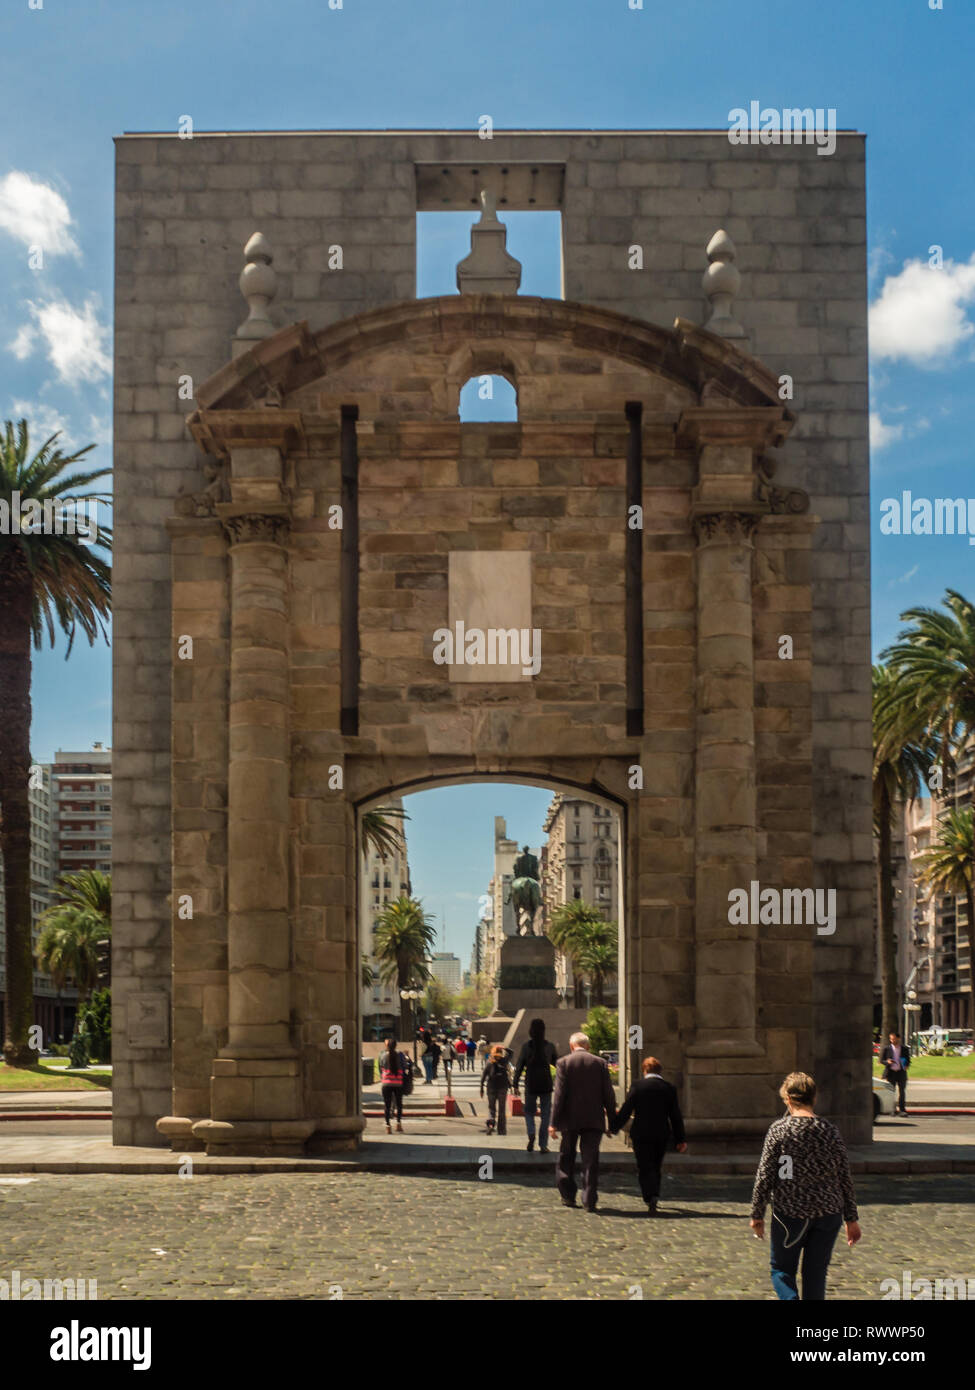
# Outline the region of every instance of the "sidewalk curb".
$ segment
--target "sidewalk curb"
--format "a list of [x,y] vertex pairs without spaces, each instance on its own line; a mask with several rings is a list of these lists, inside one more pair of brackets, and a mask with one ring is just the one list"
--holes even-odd
[[0,1113],[0,1122],[33,1120],[42,1121],[61,1121],[88,1120],[111,1121],[113,1117],[113,1111],[80,1109],[68,1111],[48,1111],[26,1108],[19,1110],[4,1108]]
[[[368,1160],[330,1158],[312,1159],[270,1159],[222,1158],[192,1153],[194,1175],[244,1174],[387,1173],[419,1174],[434,1171],[473,1174],[484,1156],[473,1152],[468,1156],[439,1159],[405,1157],[401,1160],[384,1157]],[[187,1156],[165,1153],[157,1160],[70,1160],[32,1161],[0,1159],[0,1173],[178,1175]],[[921,1159],[851,1160],[851,1171],[856,1175],[910,1176],[975,1173],[975,1159]],[[689,1161],[667,1169],[672,1176],[753,1177],[758,1158],[729,1158],[722,1162]],[[549,1167],[554,1176],[555,1165],[528,1161],[519,1156],[508,1160],[494,1152],[494,1172],[543,1174]],[[601,1171],[634,1172],[633,1158],[628,1155],[606,1155],[600,1164]]]

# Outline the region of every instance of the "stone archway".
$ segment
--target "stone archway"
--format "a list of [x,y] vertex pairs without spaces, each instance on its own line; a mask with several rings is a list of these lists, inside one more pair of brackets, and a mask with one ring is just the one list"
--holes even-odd
[[[627,1019],[639,1025],[644,1045],[682,1073],[691,1132],[763,1130],[781,1074],[810,1054],[814,929],[729,922],[729,893],[757,881],[813,883],[809,663],[772,672],[778,634],[808,624],[811,601],[806,564],[813,524],[801,493],[773,489],[765,450],[782,442],[792,424],[770,372],[725,340],[680,320],[670,331],[587,306],[498,294],[420,301],[366,313],[313,334],[301,323],[262,340],[199,388],[191,425],[211,478],[173,520],[173,640],[196,633],[195,656],[173,683],[173,899],[194,898],[193,919],[174,926],[174,1112],[158,1125],[177,1147],[228,1153],[319,1151],[359,1140],[357,1051],[333,1040],[357,1038],[356,806],[382,789],[451,776],[519,775],[597,788],[626,808]],[[509,600],[529,614],[544,651],[538,672],[455,671],[436,664],[431,645],[457,607],[472,555],[484,560],[502,633]],[[470,361],[518,361],[519,424],[459,425],[455,397]],[[785,825],[775,789],[785,781],[798,796]]]
[[[593,763],[580,759],[574,767],[572,758],[561,759],[556,772],[553,767],[532,766],[531,759],[519,759],[495,771],[467,770],[455,760],[438,760],[440,766],[426,773],[407,760],[392,765],[363,760],[350,765],[350,792],[357,798],[354,805],[357,827],[357,844],[361,847],[360,818],[365,811],[380,806],[393,797],[407,798],[415,793],[465,785],[523,785],[584,798],[617,818],[619,855],[616,867],[618,878],[616,895],[619,954],[618,980],[626,979],[626,915],[630,899],[627,866],[627,830],[632,798],[626,792],[626,767],[598,769],[600,778],[608,777],[609,783],[582,780],[593,775]],[[626,991],[620,988],[618,1004],[621,1037],[625,1035],[626,1012]],[[632,1058],[621,1058],[621,1085]],[[365,952],[366,942],[360,935],[355,958]],[[356,919],[361,933],[365,921],[357,903]],[[672,1060],[675,1070],[680,1065],[674,1049]],[[389,780],[398,777],[406,778],[402,783]]]

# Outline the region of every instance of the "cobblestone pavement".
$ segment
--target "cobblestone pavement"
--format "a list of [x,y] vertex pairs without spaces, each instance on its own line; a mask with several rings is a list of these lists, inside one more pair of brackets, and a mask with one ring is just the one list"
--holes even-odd
[[[432,1172],[427,1175],[349,1173],[239,1176],[47,1175],[16,1179],[0,1174],[0,1277],[95,1278],[100,1299],[329,1298],[370,1299],[444,1299],[457,1297],[560,1299],[770,1299],[767,1242],[757,1243],[747,1224],[750,1181],[736,1178],[666,1178],[660,1219],[647,1220],[632,1178],[606,1174],[597,1215],[561,1208],[550,1175],[466,1178]],[[975,1187],[969,1175],[930,1177],[862,1177],[857,1183],[864,1239],[854,1252],[838,1241],[831,1271],[831,1299],[878,1300],[881,1279],[902,1276],[975,1276]]]

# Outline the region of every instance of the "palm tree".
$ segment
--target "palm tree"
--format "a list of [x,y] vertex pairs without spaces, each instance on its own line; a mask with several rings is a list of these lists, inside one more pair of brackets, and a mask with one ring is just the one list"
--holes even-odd
[[[964,894],[966,900],[969,949],[975,946],[975,884],[973,880],[973,866],[975,860],[975,811],[970,807],[947,810],[940,818],[937,839],[934,845],[919,857],[920,871],[918,879],[938,893],[954,897]],[[973,1022],[975,1022],[975,971],[970,965],[970,974],[973,1008]]]
[[111,530],[99,524],[92,546],[63,529],[70,511],[62,505],[70,495],[76,502],[109,504],[109,495],[84,490],[111,470],[71,472],[72,468],[94,445],[66,455],[56,445],[56,432],[32,456],[27,421],[22,419],[16,427],[8,420],[0,440],[0,502],[6,504],[8,518],[20,517],[23,503],[37,502],[54,524],[15,531],[10,524],[0,532],[0,750],[0,839],[6,908],[6,1013],[3,1055],[7,1066],[28,1066],[35,1060],[27,1041],[33,1018],[33,970],[30,889],[30,813],[29,809],[31,640],[40,649],[45,631],[53,646],[56,625],[68,636],[68,655],[79,627],[92,645],[99,632],[107,638],[104,621],[110,612],[110,568],[94,549],[111,550]]
[[361,962],[361,979],[360,981],[362,989],[370,989],[376,981],[377,975],[373,969],[368,956],[362,953]]
[[882,1033],[898,1032],[899,992],[897,973],[897,948],[894,913],[892,822],[895,807],[902,801],[917,800],[942,749],[941,736],[925,727],[923,716],[917,708],[911,686],[897,670],[877,664],[873,668],[873,770],[872,775],[874,828],[878,841],[878,931],[882,986]]
[[404,820],[410,818],[403,808],[392,806],[380,806],[363,813],[361,819],[361,844],[363,856],[367,856],[370,849],[375,850],[384,862],[388,856],[396,853],[403,847],[403,827],[392,824],[389,818],[394,817]]
[[[594,933],[592,937],[583,943],[578,953],[578,966],[589,979],[592,992],[592,1004],[599,1006],[603,1005],[604,988],[606,980],[614,975],[618,968],[618,940],[615,930],[611,934],[607,931],[605,939],[601,939]],[[615,928],[615,923],[605,923],[606,928]]]
[[947,589],[943,603],[948,612],[925,608],[912,608],[902,613],[901,620],[915,625],[900,633],[897,642],[880,655],[903,681],[903,687],[923,723],[939,736],[943,767],[948,772],[951,757],[965,737],[975,731],[975,606],[955,590]]
[[72,983],[79,991],[79,1010],[98,982],[100,963],[100,946],[110,940],[111,924],[98,912],[66,903],[50,908],[41,920],[41,930],[37,954],[38,969],[50,974],[59,990]]
[[575,973],[575,1002],[578,1007],[581,1003],[581,975],[588,975],[594,995],[598,990],[600,1000],[606,977],[614,973],[618,965],[618,929],[616,923],[606,921],[596,907],[579,899],[573,899],[556,907],[552,914],[548,934],[554,946],[569,959]]
[[[395,983],[398,992],[426,982],[430,974],[425,962],[436,943],[436,929],[432,917],[424,911],[421,902],[402,894],[398,899],[386,905],[376,923],[374,942],[374,955],[380,963],[380,974],[384,982]],[[406,1001],[400,997],[400,1035],[403,1039],[411,1033],[410,1014]]]

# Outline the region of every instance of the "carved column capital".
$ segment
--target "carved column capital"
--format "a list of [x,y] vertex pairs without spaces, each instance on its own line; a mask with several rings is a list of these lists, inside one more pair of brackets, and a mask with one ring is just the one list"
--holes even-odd
[[742,509],[716,510],[701,510],[692,517],[692,525],[696,541],[699,546],[708,541],[720,539],[738,543],[750,543],[759,523],[764,511]]
[[290,522],[290,518],[284,510],[266,511],[240,511],[231,503],[217,506],[217,511],[232,546],[247,543],[284,544],[287,538]]

